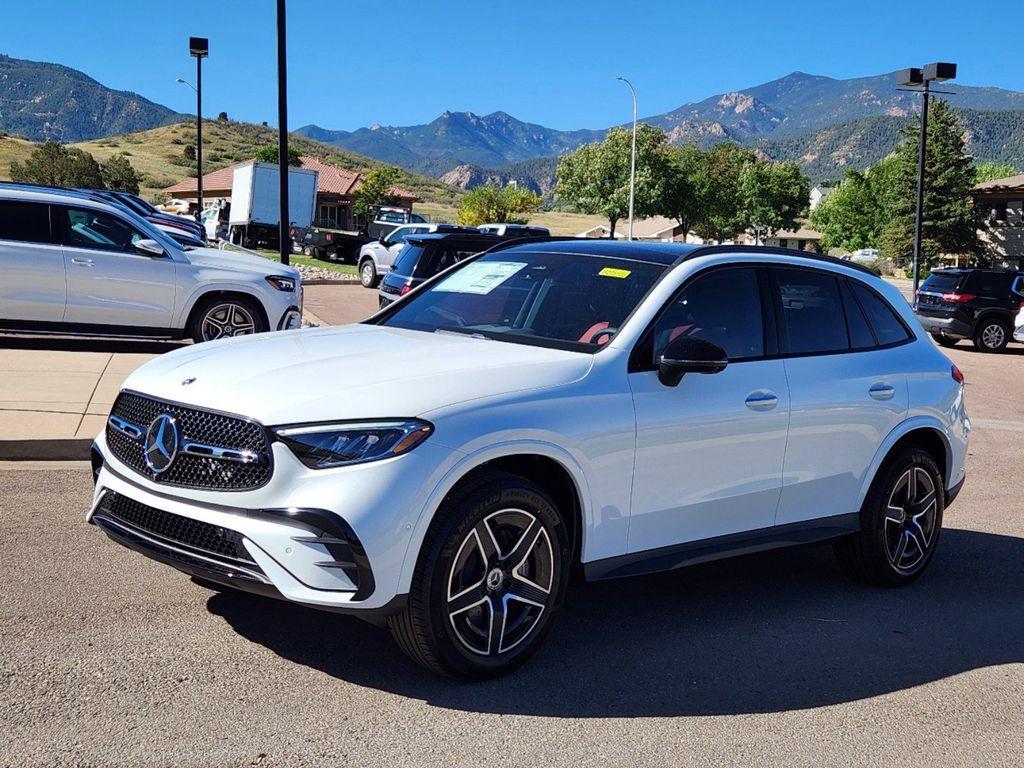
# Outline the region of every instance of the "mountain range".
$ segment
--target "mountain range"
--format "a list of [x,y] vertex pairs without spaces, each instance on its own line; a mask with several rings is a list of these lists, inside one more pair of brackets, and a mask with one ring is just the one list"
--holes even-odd
[[0,54],[0,131],[38,141],[53,139],[67,143],[144,130],[176,122],[183,116],[164,106],[154,103],[135,93],[110,89],[79,71],[57,64],[16,59]]
[[[795,72],[779,79],[739,91],[723,93],[642,120],[665,130],[672,145],[694,143],[705,148],[726,140],[757,148],[771,158],[796,161],[815,180],[840,176],[846,166],[862,168],[892,151],[906,117],[920,107],[918,94],[896,89],[895,73],[848,79]],[[408,126],[372,126],[351,132],[328,130],[312,124],[296,129],[299,133],[339,147],[434,176],[463,187],[513,180],[544,193],[553,185],[555,158],[584,143],[601,140],[607,129],[562,131],[520,121],[502,111],[486,115],[447,111],[428,124]],[[997,88],[955,85],[951,103],[962,115],[972,150],[980,160],[993,160],[1024,166],[1024,93]]]

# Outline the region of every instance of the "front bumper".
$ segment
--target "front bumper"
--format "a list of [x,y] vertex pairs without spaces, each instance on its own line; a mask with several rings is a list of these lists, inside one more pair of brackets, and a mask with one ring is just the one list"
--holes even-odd
[[1023,324],[1016,327],[1013,334],[1013,338],[1015,341],[1024,343],[1024,324]]
[[[88,519],[118,543],[194,576],[225,585],[325,609],[371,616],[394,610],[408,590],[405,558],[417,556],[411,540],[429,494],[455,459],[451,450],[428,441],[409,454],[386,460],[330,470],[306,469],[281,443],[274,443],[274,473],[267,485],[248,491],[221,492],[158,485],[113,457],[102,433],[96,441],[93,457],[96,489]],[[236,537],[244,549],[240,556],[224,559],[203,543],[182,535],[182,525],[220,530],[214,537]],[[109,509],[107,501],[120,496],[171,520],[161,525],[141,524]]]
[[971,337],[972,331],[970,325],[954,317],[935,317],[915,312],[917,317],[925,331],[932,334],[954,339],[966,339]]

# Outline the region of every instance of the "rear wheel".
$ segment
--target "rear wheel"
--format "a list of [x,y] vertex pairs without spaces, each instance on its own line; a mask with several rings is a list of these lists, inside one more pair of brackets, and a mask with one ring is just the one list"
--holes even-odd
[[502,473],[487,473],[458,490],[443,503],[423,545],[405,610],[387,619],[389,627],[398,645],[415,661],[434,672],[454,678],[475,680],[497,677],[523,664],[541,644],[562,602],[569,574],[570,546],[565,527],[551,499],[536,485],[520,477]]
[[931,334],[931,336],[938,345],[949,348],[954,347],[958,340],[943,336],[940,334]]
[[945,496],[941,474],[932,456],[922,449],[908,448],[886,462],[869,491],[860,513],[861,531],[835,543],[835,551],[840,565],[847,574],[857,579],[884,586],[901,586],[911,582],[921,575],[930,562],[936,550],[941,530]]
[[371,259],[366,259],[360,267],[360,281],[363,287],[368,288],[375,288],[379,281],[379,278],[376,272],[375,265]]
[[212,297],[202,300],[194,312],[189,329],[189,335],[196,343],[265,332],[267,328],[261,311],[255,300],[248,297],[232,296],[228,297]]
[[986,352],[1000,352],[1005,348],[1009,340],[1010,330],[1006,324],[1000,320],[982,320],[977,329],[973,341],[974,345],[978,350]]

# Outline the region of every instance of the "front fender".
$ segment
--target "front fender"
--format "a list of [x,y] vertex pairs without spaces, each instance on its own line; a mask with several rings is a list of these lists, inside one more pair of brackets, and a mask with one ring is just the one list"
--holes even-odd
[[[191,287],[182,304],[176,327],[184,328],[196,304],[205,296],[212,293],[227,292],[242,294],[249,296],[258,302],[268,316],[268,321],[271,325],[275,322],[264,296],[250,284],[240,281],[224,280],[198,283]],[[269,330],[275,330],[272,326]]]
[[451,466],[426,499],[418,514],[408,541],[400,575],[398,593],[403,594],[409,591],[414,570],[427,532],[443,500],[459,481],[475,469],[492,460],[509,456],[529,454],[540,455],[558,462],[572,477],[582,509],[581,531],[582,551],[586,551],[587,532],[594,523],[592,511],[593,505],[589,485],[581,465],[568,451],[552,443],[528,439],[515,439],[491,444],[467,453]]

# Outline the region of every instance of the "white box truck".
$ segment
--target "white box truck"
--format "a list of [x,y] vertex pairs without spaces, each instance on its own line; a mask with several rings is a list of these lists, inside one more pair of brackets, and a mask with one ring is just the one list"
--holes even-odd
[[[228,225],[230,241],[250,248],[262,245],[277,247],[280,217],[279,170],[277,164],[253,162],[238,167],[233,171],[232,196]],[[312,222],[315,210],[318,173],[314,170],[288,167],[289,223],[291,227],[309,227]]]

